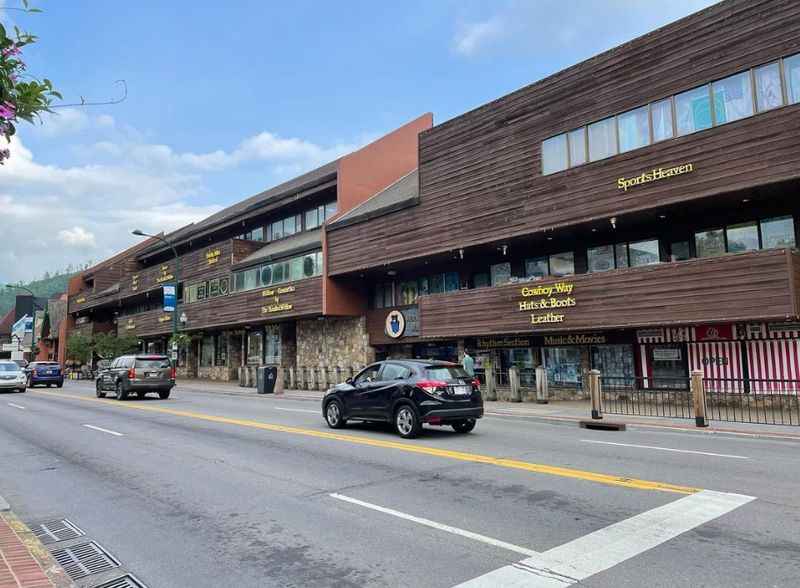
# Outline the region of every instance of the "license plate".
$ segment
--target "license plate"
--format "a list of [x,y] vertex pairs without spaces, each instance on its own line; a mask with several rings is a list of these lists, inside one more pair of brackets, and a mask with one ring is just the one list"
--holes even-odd
[[457,395],[466,395],[471,394],[472,390],[470,386],[463,385],[461,386],[454,386],[453,389],[453,393]]
[[146,374],[146,377],[151,378],[155,378],[159,377],[159,373],[157,372],[150,372]]

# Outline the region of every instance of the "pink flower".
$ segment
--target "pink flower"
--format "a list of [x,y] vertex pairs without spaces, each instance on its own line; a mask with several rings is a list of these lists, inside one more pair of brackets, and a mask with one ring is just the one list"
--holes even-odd
[[15,118],[15,105],[6,101],[4,104],[0,104],[0,118],[9,119],[9,120]]
[[7,48],[2,50],[2,56],[5,57],[9,56],[18,55],[21,53],[20,48],[13,44],[8,47]]

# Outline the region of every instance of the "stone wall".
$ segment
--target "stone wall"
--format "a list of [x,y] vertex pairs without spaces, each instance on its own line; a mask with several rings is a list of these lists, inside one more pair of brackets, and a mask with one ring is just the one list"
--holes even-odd
[[375,351],[369,344],[365,317],[345,318],[326,318],[319,320],[315,319],[297,321],[296,327],[297,367],[321,366],[362,367],[375,360]]

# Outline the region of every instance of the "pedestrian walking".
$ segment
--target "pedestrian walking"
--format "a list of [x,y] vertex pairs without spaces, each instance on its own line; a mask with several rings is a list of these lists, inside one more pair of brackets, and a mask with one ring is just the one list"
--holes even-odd
[[469,376],[475,376],[474,363],[474,359],[470,355],[467,349],[465,349],[462,364],[465,370]]

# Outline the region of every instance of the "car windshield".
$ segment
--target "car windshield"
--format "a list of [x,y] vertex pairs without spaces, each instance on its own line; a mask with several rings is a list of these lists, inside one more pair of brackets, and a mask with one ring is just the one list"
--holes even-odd
[[136,364],[136,368],[150,369],[169,368],[170,364],[168,360],[164,359],[137,359]]
[[11,363],[0,363],[0,372],[15,372],[19,371],[19,367],[15,364]]
[[471,378],[461,366],[427,366],[425,370],[427,378],[442,380]]

